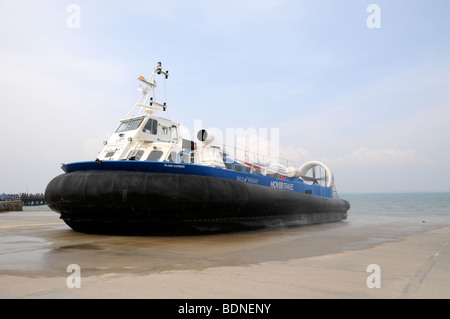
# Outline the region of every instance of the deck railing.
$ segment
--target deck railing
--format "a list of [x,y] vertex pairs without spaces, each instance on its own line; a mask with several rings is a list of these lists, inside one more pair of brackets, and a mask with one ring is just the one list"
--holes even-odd
[[276,156],[267,155],[231,146],[224,145],[222,148],[213,146],[214,147],[200,148],[191,152],[191,158],[193,163],[206,165],[204,164],[219,166],[223,166],[227,169],[237,171],[275,177],[281,179],[286,179],[286,168],[291,167],[296,167],[295,161],[289,160]]

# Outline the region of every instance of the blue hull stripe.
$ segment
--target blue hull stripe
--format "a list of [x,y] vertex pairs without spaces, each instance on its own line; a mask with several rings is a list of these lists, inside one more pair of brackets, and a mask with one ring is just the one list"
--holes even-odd
[[286,178],[286,180],[282,180],[277,178],[261,175],[234,171],[218,167],[214,167],[191,164],[164,162],[136,161],[105,161],[98,163],[95,161],[89,161],[85,162],[80,162],[65,164],[61,168],[67,173],[78,171],[91,170],[137,171],[146,172],[181,174],[205,176],[215,177],[228,179],[250,184],[259,185],[272,188],[303,193],[307,190],[311,190],[313,195],[317,195],[325,197],[332,197],[332,188],[309,185],[305,185],[302,180]]

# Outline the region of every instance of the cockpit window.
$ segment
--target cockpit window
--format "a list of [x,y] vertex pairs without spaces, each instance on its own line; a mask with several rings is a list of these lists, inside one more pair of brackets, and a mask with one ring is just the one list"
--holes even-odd
[[142,119],[138,119],[136,120],[132,120],[128,128],[128,130],[134,130],[138,128],[139,128],[140,124],[142,123]]
[[146,124],[143,129],[143,132],[155,135],[157,134],[158,121],[154,119],[150,118]]
[[134,130],[138,128],[142,122],[143,119],[141,118],[139,119],[135,119],[129,120],[122,122],[121,123],[116,131],[116,133],[127,131]]
[[126,131],[127,126],[129,125],[129,121],[125,122],[123,122],[121,123],[116,131],[116,133]]
[[177,141],[178,139],[177,127],[174,125],[173,124],[171,131],[171,137],[173,141]]

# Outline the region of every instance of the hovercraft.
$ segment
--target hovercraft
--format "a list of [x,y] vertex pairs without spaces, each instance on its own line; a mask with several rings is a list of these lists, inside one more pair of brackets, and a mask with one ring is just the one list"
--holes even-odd
[[223,145],[214,142],[214,135],[203,129],[199,130],[196,142],[187,133],[183,125],[158,115],[162,111],[166,111],[166,103],[155,102],[156,75],[161,75],[168,79],[168,71],[163,71],[159,62],[149,81],[141,75],[138,79],[141,83],[139,89],[143,95],[118,126],[94,161],[78,162],[61,165],[64,173],[52,179],[45,190],[45,198],[48,206],[60,215],[61,219],[75,231],[89,233],[129,234],[176,233],[191,231],[220,231],[275,226],[303,225],[339,221],[346,219],[350,204],[337,196],[333,173],[325,164],[315,161],[307,162],[299,168],[287,167],[277,162],[250,161],[246,155],[242,158],[230,156]]

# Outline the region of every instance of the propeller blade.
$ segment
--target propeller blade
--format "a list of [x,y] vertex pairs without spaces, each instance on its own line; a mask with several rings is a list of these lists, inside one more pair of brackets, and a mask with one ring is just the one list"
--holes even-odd
[[301,178],[304,180],[311,181],[315,182],[313,181],[321,181],[326,179],[325,177],[317,178],[304,175],[301,175]]
[[315,182],[316,180],[315,178],[307,176],[302,175],[301,177],[303,180]]

